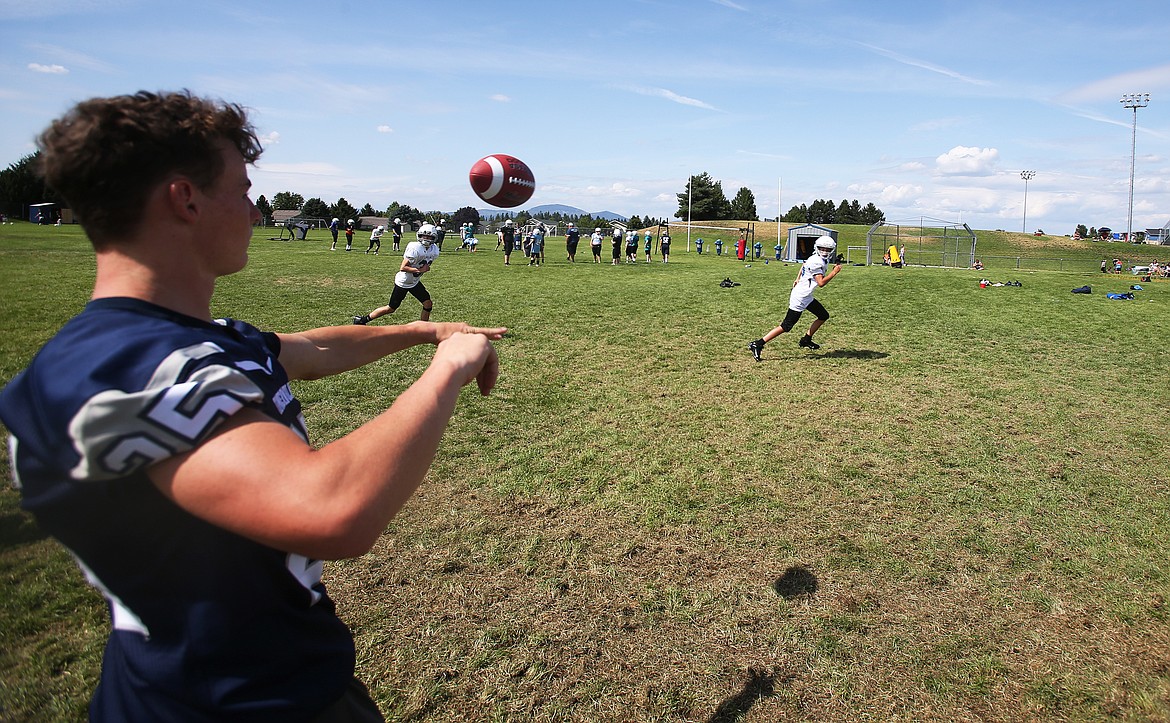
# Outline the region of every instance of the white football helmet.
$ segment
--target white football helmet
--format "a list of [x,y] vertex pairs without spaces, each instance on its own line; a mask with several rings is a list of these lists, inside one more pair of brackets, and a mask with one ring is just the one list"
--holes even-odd
[[339,219],[337,218],[333,218],[331,222],[335,224],[339,223]]
[[508,227],[512,227],[514,225],[512,220],[509,219],[504,222],[504,226]]
[[399,218],[395,218],[394,220],[394,224],[401,224],[401,220]]
[[428,248],[437,241],[438,236],[436,228],[433,224],[425,223],[417,230],[417,238],[424,246]]
[[836,250],[836,243],[830,236],[821,236],[815,243],[816,252],[821,256],[827,260],[831,259],[834,255]]

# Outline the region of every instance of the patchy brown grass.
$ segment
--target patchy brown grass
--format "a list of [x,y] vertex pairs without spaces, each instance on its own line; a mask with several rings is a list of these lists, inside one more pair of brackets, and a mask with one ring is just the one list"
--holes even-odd
[[[361,642],[361,671],[396,720],[734,720],[750,711],[750,720],[930,719],[935,720],[1091,719],[1110,709],[1155,721],[1165,709],[1170,648],[1160,596],[1131,601],[1160,622],[1136,626],[1076,597],[1049,600],[1036,572],[1005,573],[979,553],[955,553],[926,580],[894,573],[882,561],[856,562],[870,554],[903,554],[919,537],[909,531],[883,540],[840,528],[838,521],[782,519],[736,527],[733,535],[714,536],[688,527],[646,528],[587,505],[567,507],[548,501],[502,499],[442,483],[427,485],[370,555],[331,567],[329,585]],[[1090,660],[1094,673],[1088,680],[1076,662]],[[1019,529],[997,532],[1010,537],[1025,534]]]
[[[833,314],[818,353],[799,350],[792,335],[767,346],[764,363],[754,364],[743,345],[779,320],[796,267],[752,265],[682,253],[669,265],[504,267],[482,252],[445,255],[432,286],[443,317],[507,323],[513,331],[499,345],[504,375],[491,398],[465,393],[427,482],[368,555],[326,566],[327,585],[358,641],[360,674],[390,719],[404,721],[1000,721],[1170,720],[1170,482],[1163,461],[1170,411],[1145,396],[1160,385],[1167,354],[1156,323],[1170,305],[1170,286],[1160,285],[1133,302],[1107,302],[1097,279],[1071,274],[1026,274],[1023,288],[978,289],[968,272],[850,268],[820,295]],[[0,719],[80,719],[100,661],[103,609],[61,548],[32,532],[11,491],[0,494],[0,568],[11,591],[0,609]],[[384,297],[391,259],[347,258],[287,246],[254,249],[257,270],[224,281],[216,301],[222,311],[282,328],[341,322]],[[296,387],[315,439],[322,443],[342,435],[383,409],[428,361],[418,349],[363,371]],[[58,319],[12,325],[1,368],[16,370]],[[17,305],[34,287],[17,284],[3,292]],[[1069,295],[1069,288],[1092,282],[1092,297]],[[716,286],[727,275],[744,284],[731,290]],[[322,290],[313,274],[336,280]]]

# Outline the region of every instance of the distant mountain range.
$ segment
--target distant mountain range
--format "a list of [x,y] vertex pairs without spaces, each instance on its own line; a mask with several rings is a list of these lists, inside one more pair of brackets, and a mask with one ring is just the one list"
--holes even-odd
[[[602,211],[588,212],[578,208],[561,204],[546,204],[523,210],[532,215],[560,213],[567,216],[575,216],[589,215],[594,218],[623,221],[628,220],[626,216],[608,211]],[[515,213],[516,212],[495,208],[490,209],[477,209],[481,217],[487,219],[503,215]]]

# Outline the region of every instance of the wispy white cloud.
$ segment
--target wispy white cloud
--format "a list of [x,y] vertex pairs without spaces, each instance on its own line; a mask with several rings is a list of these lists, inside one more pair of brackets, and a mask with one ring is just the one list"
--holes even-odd
[[887,58],[906,65],[923,69],[949,77],[971,84],[981,86],[989,86],[993,84],[989,81],[969,77],[958,72],[926,61],[914,58],[883,48],[866,43],[858,43],[858,45]]
[[[343,81],[313,72],[295,73],[282,68],[265,73],[205,74],[197,78],[197,85],[203,93],[225,98],[239,98],[253,95],[257,86],[272,88],[313,88],[313,99],[323,107],[377,106],[384,104],[393,91],[390,87],[374,82],[364,84]],[[415,111],[419,109],[421,105],[415,104]]]
[[740,155],[741,155],[772,160],[791,160],[792,156],[787,154],[767,153],[763,152],[740,149],[735,152]]
[[[1133,119],[1130,111],[1122,108],[1119,103],[1117,107],[1119,111],[1118,117],[1110,117],[1103,114],[1074,107],[1068,107],[1069,112],[1076,116],[1100,123],[1122,127],[1127,129],[1131,128]],[[1163,139],[1170,137],[1164,132],[1143,125],[1139,122],[1137,129],[1139,134],[1152,136]]]
[[75,69],[82,69],[105,73],[113,72],[114,66],[107,62],[97,59],[92,55],[59,45],[43,43],[32,43],[27,46],[27,50],[43,57],[51,59],[58,64],[63,64]]
[[662,98],[678,104],[710,110],[717,111],[717,108],[703,101],[678,94],[668,89],[636,86],[625,86],[621,89],[631,92],[643,95]]
[[66,74],[69,72],[67,68],[58,64],[46,65],[38,63],[29,63],[27,67],[34,72],[46,74]]
[[36,3],[25,0],[0,0],[0,20],[14,20],[60,16],[71,16],[93,12],[101,12],[119,8],[128,4],[133,0],[40,0]]
[[713,3],[732,9],[743,12],[748,12],[747,8],[729,0],[711,0]]
[[377,132],[386,134],[393,133],[393,129],[388,125],[382,124],[377,126]]
[[511,99],[509,96],[502,94],[494,94],[490,96],[490,100],[497,102],[503,103],[507,103],[511,101]]
[[930,132],[950,128],[960,124],[963,119],[955,117],[949,118],[940,118],[924,120],[909,127],[912,132]]
[[1170,64],[1166,64],[1115,75],[1073,88],[1055,97],[1056,102],[1071,105],[1109,101],[1118,101],[1123,93],[1170,91]]
[[335,177],[344,175],[344,169],[333,164],[322,162],[278,163],[265,164],[262,160],[256,165],[259,170],[271,174],[317,176],[330,176]]
[[1075,108],[1068,108],[1073,115],[1097,122],[1129,128],[1130,123],[1128,118],[1121,120],[1122,119],[1108,117],[1098,113],[1086,111]]

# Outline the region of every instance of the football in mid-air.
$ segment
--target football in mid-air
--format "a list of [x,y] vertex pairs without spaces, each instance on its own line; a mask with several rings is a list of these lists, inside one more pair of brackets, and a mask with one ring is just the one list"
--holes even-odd
[[524,162],[513,156],[505,154],[491,154],[477,161],[470,170],[469,179],[473,190],[482,200],[496,207],[509,208],[519,206],[531,198],[535,190],[535,180],[532,171]]

